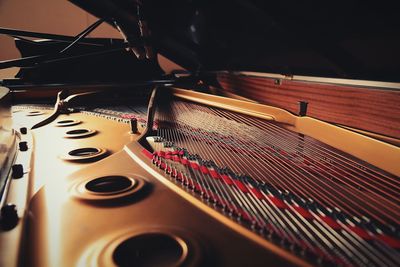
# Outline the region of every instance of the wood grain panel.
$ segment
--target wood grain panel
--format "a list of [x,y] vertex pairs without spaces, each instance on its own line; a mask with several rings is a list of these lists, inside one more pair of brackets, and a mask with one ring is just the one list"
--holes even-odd
[[255,100],[262,103],[282,108],[297,114],[299,109],[298,102],[303,100],[308,102],[308,116],[335,123],[396,138],[400,138],[400,90],[395,90],[383,89],[341,85],[317,83],[280,79],[280,83],[276,83],[276,79],[271,78],[257,77],[229,74],[218,74],[218,80],[221,85],[226,91]]

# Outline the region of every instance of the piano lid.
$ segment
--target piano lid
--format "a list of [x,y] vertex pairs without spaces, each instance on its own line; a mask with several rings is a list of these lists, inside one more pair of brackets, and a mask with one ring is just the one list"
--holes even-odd
[[301,75],[370,80],[400,82],[400,48],[400,21],[398,17],[398,9],[389,1],[370,2],[357,0],[321,1],[314,0],[302,1],[291,0],[279,1],[253,0],[215,0],[211,1],[197,0],[113,0],[70,0],[96,16],[106,18],[108,22],[117,21],[125,31],[134,35],[138,33],[136,3],[140,2],[152,34],[151,42],[153,47],[162,54],[192,71],[234,70],[267,72],[289,75]]

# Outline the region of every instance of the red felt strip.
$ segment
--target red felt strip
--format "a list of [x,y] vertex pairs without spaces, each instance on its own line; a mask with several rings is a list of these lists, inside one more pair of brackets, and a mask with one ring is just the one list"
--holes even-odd
[[283,150],[280,150],[278,151],[281,155],[286,156],[289,154],[287,152]]
[[165,170],[166,168],[166,164],[163,162],[162,161],[159,167],[160,169]]
[[249,192],[246,186],[239,180],[233,180],[234,183],[238,188],[240,190],[244,193],[249,193]]
[[200,169],[203,174],[208,174],[209,172],[208,168],[206,166],[202,165],[201,167],[200,165]]
[[176,169],[174,168],[173,167],[171,174],[172,177],[177,177],[177,173],[178,173]]
[[180,172],[178,172],[176,178],[177,180],[182,181],[183,179],[183,174]]
[[377,239],[385,243],[391,247],[396,249],[400,249],[400,240],[389,236],[387,235],[382,234],[377,236]]
[[250,190],[257,199],[263,199],[264,197],[262,193],[256,188],[252,187],[254,188],[250,188]]
[[198,170],[199,169],[199,165],[195,162],[190,162],[190,167],[193,169]]
[[152,159],[153,158],[153,154],[149,151],[147,149],[143,149],[142,152],[142,154],[146,156],[147,158]]
[[322,215],[318,217],[322,218],[320,219],[323,221],[327,224],[332,228],[336,230],[338,230],[342,228],[335,220],[328,216]]
[[242,209],[238,208],[237,211],[240,216],[241,214],[242,219],[246,221],[252,221],[251,217],[250,216],[247,212]]
[[313,215],[308,211],[302,207],[294,205],[291,206],[303,217],[308,219],[312,219],[313,217]]
[[202,192],[203,190],[204,189],[200,186],[201,185],[196,182],[193,183],[194,189],[195,190],[198,192]]
[[288,207],[283,201],[278,198],[274,196],[268,196],[268,199],[270,199],[272,203],[278,207],[279,208],[283,209],[287,209]]
[[221,177],[227,185],[233,185],[233,182],[231,178],[227,175],[223,175],[225,174],[221,175]]
[[348,225],[348,228],[357,235],[366,240],[370,240],[373,239],[373,236],[369,235],[367,231],[357,226],[354,226]]
[[166,169],[167,172],[170,173],[172,172],[172,168],[169,166],[167,166]]
[[182,176],[182,183],[185,184],[186,184],[188,180],[187,176],[183,175]]
[[216,179],[220,179],[221,178],[218,172],[212,169],[209,169],[209,174],[210,174],[212,178]]
[[194,183],[193,179],[190,178],[186,176],[186,178],[187,186],[191,188],[194,188]]

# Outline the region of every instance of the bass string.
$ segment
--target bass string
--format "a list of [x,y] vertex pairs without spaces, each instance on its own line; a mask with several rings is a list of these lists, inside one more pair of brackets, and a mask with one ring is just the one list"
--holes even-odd
[[[395,212],[399,209],[395,210],[397,209],[392,209],[394,210],[390,210],[396,214],[398,212]],[[382,204],[378,203],[377,202],[378,206]],[[391,204],[392,205],[394,204],[390,203],[389,202],[389,206]],[[259,150],[262,150],[262,148],[259,148]],[[384,199],[385,202],[387,199]],[[374,201],[374,199],[371,200]]]
[[[228,190],[227,190],[223,187],[216,181],[210,180],[213,185],[212,187],[208,187],[208,188],[212,188],[216,191],[221,195],[227,200],[233,203],[238,206],[241,206],[237,200],[237,198],[234,193]],[[173,140],[178,143],[183,144],[188,144],[184,146],[190,151],[194,151],[196,150],[195,143],[193,143],[191,139],[190,142],[186,137],[186,135],[179,134],[179,130],[171,130],[173,131]],[[206,178],[204,176],[199,180],[201,181]],[[179,125],[175,125],[175,128],[178,129]],[[225,207],[223,208],[228,208],[229,210],[229,207]],[[230,210],[231,213],[234,210]]]
[[[375,195],[374,199],[372,196],[366,195],[366,197],[370,199],[371,203],[383,209],[388,209],[390,213],[391,212],[395,214],[398,213],[398,209],[395,209],[398,207],[391,207],[393,206],[393,202],[389,201],[389,199],[385,198],[385,197],[374,192],[369,191],[370,193]],[[335,177],[344,184],[351,186],[348,182],[349,177],[345,179],[341,179],[340,176]],[[315,167],[319,169],[319,166],[317,166]],[[361,197],[365,197],[365,194],[364,196]]]
[[[273,131],[278,134],[285,136],[285,140],[288,144],[298,142],[300,134],[291,131],[279,126],[274,123],[270,122],[266,122],[255,118],[251,118],[244,116],[240,114],[232,114],[227,112],[227,111],[210,108],[213,113],[222,113],[224,117],[229,118],[235,121],[239,121],[246,124],[251,126],[256,127],[266,132],[271,132]],[[343,168],[350,163],[355,165],[350,167],[353,167],[352,171],[358,170],[357,171],[364,174],[369,175],[366,171],[359,168],[360,164],[355,162],[349,158],[345,158],[344,156],[340,154],[332,148],[327,148],[331,150],[324,154],[320,152],[322,157],[332,157],[338,159],[340,163],[342,163]],[[314,142],[306,141],[304,142],[310,147],[314,147],[316,151],[320,151],[323,149],[327,149],[324,144],[314,139]],[[371,169],[367,169],[372,173],[382,176],[383,175]],[[302,139],[310,140],[310,138],[303,135]],[[386,176],[387,179],[394,179],[394,177]],[[396,180],[391,180],[398,183],[399,185],[400,181]],[[260,125],[268,126],[266,128],[262,128]],[[396,184],[390,184],[390,186],[396,187]],[[368,168],[366,165],[362,167]],[[384,180],[378,182],[386,182]],[[379,179],[378,175],[376,177],[375,178]]]
[[[281,212],[278,210],[274,211],[277,212]],[[283,216],[286,220],[286,216],[284,215]],[[298,220],[296,223],[299,224]],[[315,231],[315,227],[313,230]],[[297,229],[296,229],[294,230],[299,230]],[[319,244],[318,244],[319,246],[321,245]],[[270,204],[271,204],[271,203],[270,202]],[[281,214],[281,216],[282,216],[282,215]],[[351,251],[351,248],[350,249]],[[354,255],[353,254],[353,256],[354,256]]]
[[[286,220],[285,216],[280,215],[282,216],[278,219],[277,214],[272,211],[271,210],[267,204],[268,209],[266,213],[264,209],[264,211],[261,213],[266,215],[267,219],[271,220],[271,217],[273,222],[277,223],[281,230],[285,232],[284,236],[290,240],[294,240],[291,238],[289,239],[287,232],[286,234],[288,226],[283,223],[282,218]],[[204,155],[209,158],[213,158],[212,157],[209,153],[211,151],[205,150],[204,151],[204,147],[199,144],[199,146],[194,146],[190,148],[193,149]],[[189,144],[195,144],[199,143],[196,140],[193,142],[189,142]],[[221,155],[220,158],[224,158],[228,155]],[[178,113],[182,113],[182,111],[178,109]],[[230,188],[228,188],[228,190],[233,190]],[[222,184],[219,186],[224,187]],[[177,127],[181,127],[183,126],[179,126]],[[257,205],[255,206],[259,206],[261,205]],[[309,247],[313,247],[311,246],[309,245]],[[236,192],[234,193],[239,193],[237,192]]]
[[[232,196],[234,198],[241,208],[245,208],[244,207],[248,209],[249,207],[242,198],[238,193],[229,189],[228,189],[230,192],[230,196]],[[199,150],[195,147],[193,147],[191,146],[196,144],[196,142],[192,142],[192,140],[184,140],[187,142],[185,142],[188,146],[189,149],[193,151],[194,150]],[[257,213],[252,212],[253,217],[257,217]],[[202,178],[206,180],[208,180],[203,176]],[[176,129],[179,129],[180,125],[177,125],[178,128]],[[213,183],[212,179],[211,181],[210,179],[210,183]],[[218,187],[218,185],[214,185],[217,187]],[[257,221],[260,222],[259,220]],[[185,136],[184,134],[183,136]],[[258,219],[260,218],[256,218]]]
[[[202,187],[206,188],[210,188],[210,187],[207,182],[206,182],[202,179],[198,179],[198,178],[195,174],[194,176],[196,180]],[[166,114],[171,115],[167,117],[169,118],[164,118],[164,120],[168,120],[171,124],[171,122],[175,123],[176,119],[172,118],[173,113],[169,112],[165,112],[164,114]],[[202,197],[209,199],[210,197],[208,193],[209,192],[200,192],[202,193]],[[229,195],[229,200],[230,200],[239,206],[239,204],[236,199],[234,201]],[[168,140],[176,140],[180,139],[176,136],[174,136],[174,138]],[[180,140],[186,143],[190,144],[191,143],[186,140]],[[168,137],[166,138],[170,138],[172,137]],[[165,135],[162,136],[165,137]],[[183,136],[185,135],[180,135]],[[176,128],[176,125],[175,126]]]
[[[375,182],[376,184],[389,183],[385,189],[394,193],[399,192],[394,189],[400,189],[396,184],[391,183],[386,179],[374,173],[370,174],[363,170],[359,168],[355,165],[349,167],[347,162],[340,158],[337,158],[340,166],[343,167],[341,170],[347,171],[347,175],[348,173],[357,171],[360,176],[359,180],[362,181],[361,177],[364,179],[368,179],[369,182]],[[269,123],[270,128],[269,131],[278,134],[285,136],[285,134],[292,132],[282,128],[272,123]],[[330,157],[335,158],[336,152],[331,152],[329,155],[328,153],[322,154],[317,146],[311,155],[317,155],[321,158],[328,158]],[[308,142],[307,144],[310,146],[315,146],[315,142],[312,143]],[[274,131],[273,127],[280,130],[281,131]],[[241,118],[237,116],[236,120],[240,120]],[[287,142],[292,144],[297,141]],[[288,139],[292,136],[292,140],[295,140],[292,135]],[[258,126],[253,123],[252,126]],[[354,178],[358,178],[357,177],[353,175]],[[304,139],[306,137],[300,137]],[[372,177],[368,176],[372,174]],[[390,187],[394,187],[393,189]]]
[[[296,173],[291,170],[290,171],[290,166],[286,164],[286,166],[281,164],[285,164],[285,162],[281,162],[279,158],[270,158],[271,161],[266,163],[271,163],[273,162],[279,167],[282,167],[278,169],[275,169],[279,172],[283,172],[283,175],[280,175],[280,177],[284,177],[288,175],[288,173],[284,173],[288,171],[289,171],[289,175],[296,176],[298,179],[297,174],[299,173]],[[257,158],[260,158],[258,159],[262,160],[265,158],[262,156],[266,156],[269,157],[269,155],[268,154],[264,155],[260,155],[257,152]],[[257,164],[255,165],[250,165],[254,167],[261,166],[264,164]],[[300,182],[308,182],[308,177],[304,177],[307,179],[303,181]],[[257,175],[256,177],[262,177],[262,173],[261,175]],[[251,168],[252,171],[254,169],[252,168]],[[253,168],[255,169],[257,169],[258,168]],[[296,187],[298,186],[296,185],[295,185]],[[278,164],[275,163],[280,163]]]
[[[364,169],[360,169],[360,163],[357,163],[350,155],[344,156],[343,153],[335,149],[309,137],[302,135],[301,139],[302,138],[309,147],[321,152],[320,153],[325,157],[331,157],[337,160],[343,164],[343,166],[350,166],[352,171],[357,171],[366,175],[377,175],[372,178],[377,179],[383,179],[378,182],[393,182],[389,185],[399,189],[400,181],[398,178],[392,175],[386,174],[369,167],[367,163],[362,163]],[[299,139],[300,134],[294,132],[286,129],[271,122],[267,122],[256,118],[252,118],[238,114],[229,113],[223,110],[218,110],[210,108],[211,111],[223,113],[225,117],[230,117],[236,121],[240,121],[244,123],[261,129],[262,130],[268,130],[270,131],[275,130],[275,132],[283,135],[287,137],[286,140],[292,140],[292,142],[296,142],[296,139]],[[263,129],[261,126],[267,127]]]
[[[186,142],[190,144],[192,142]],[[170,140],[171,140],[171,139],[170,138]],[[198,149],[198,148],[197,147],[197,149]]]
[[[211,180],[209,185],[207,181],[207,180],[204,176],[200,178],[202,179],[195,178],[197,182],[198,181],[201,184],[206,187],[211,189],[213,187],[214,191],[218,192],[224,196],[230,201],[232,202],[232,200],[231,195],[234,199],[233,203],[238,206],[244,209],[248,209],[249,207],[243,201],[243,199],[238,196],[237,192],[232,191],[229,187],[227,190],[222,189],[221,184],[215,184],[220,182],[221,181],[215,182]],[[187,140],[180,140],[188,144],[188,148],[192,150],[196,149],[189,144],[193,144]],[[167,133],[167,138],[170,140],[176,140],[180,139],[175,136],[175,138],[169,137]],[[203,181],[208,184],[206,186],[204,185]],[[253,217],[258,215],[253,213]],[[185,138],[185,135],[181,135],[179,136],[184,136]],[[210,186],[210,184],[213,184],[213,186]],[[179,126],[175,126],[178,127],[179,129]],[[174,133],[176,132],[175,130]]]
[[189,143],[190,143],[190,142],[189,141]]

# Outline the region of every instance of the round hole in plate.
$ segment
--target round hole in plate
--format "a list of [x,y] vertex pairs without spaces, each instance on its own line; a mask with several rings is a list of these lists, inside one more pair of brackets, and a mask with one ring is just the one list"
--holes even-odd
[[102,148],[92,147],[83,147],[81,148],[77,148],[63,154],[59,155],[60,158],[64,160],[70,161],[83,162],[91,162],[97,160],[99,160],[107,155],[107,150]]
[[82,122],[78,120],[68,119],[64,119],[66,120],[61,120],[56,122],[55,126],[60,127],[64,127],[73,126],[81,123]]
[[67,138],[85,138],[93,135],[96,134],[96,130],[87,129],[81,128],[83,129],[79,129],[71,130],[66,132],[64,137]]
[[35,116],[41,115],[45,114],[41,111],[29,111],[27,114],[27,116]]
[[72,184],[69,191],[70,191],[72,195],[78,199],[91,202],[95,201],[99,201],[104,203],[108,201],[112,204],[114,200],[132,197],[139,197],[143,196],[140,192],[147,192],[142,190],[147,184],[145,180],[141,177],[136,177],[134,178],[122,175],[114,174],[116,175],[110,175],[87,179],[78,181]]
[[151,266],[178,266],[182,264],[187,254],[187,248],[185,243],[180,239],[170,235],[162,233],[144,233],[127,239],[120,243],[115,249],[112,256],[116,265],[121,267],[136,266],[144,267]]
[[95,148],[89,147],[87,148],[83,148],[75,149],[67,153],[71,156],[78,157],[84,157],[93,156],[100,153],[102,151],[98,148]]
[[74,120],[60,120],[62,121],[57,121],[58,124],[66,124],[74,122]]
[[94,179],[85,184],[85,188],[89,191],[96,193],[114,193],[123,191],[129,189],[132,185],[132,180],[124,176],[104,176],[106,177],[102,177]]
[[87,133],[90,131],[87,129],[78,129],[76,130],[71,130],[66,132],[67,135],[77,135]]

